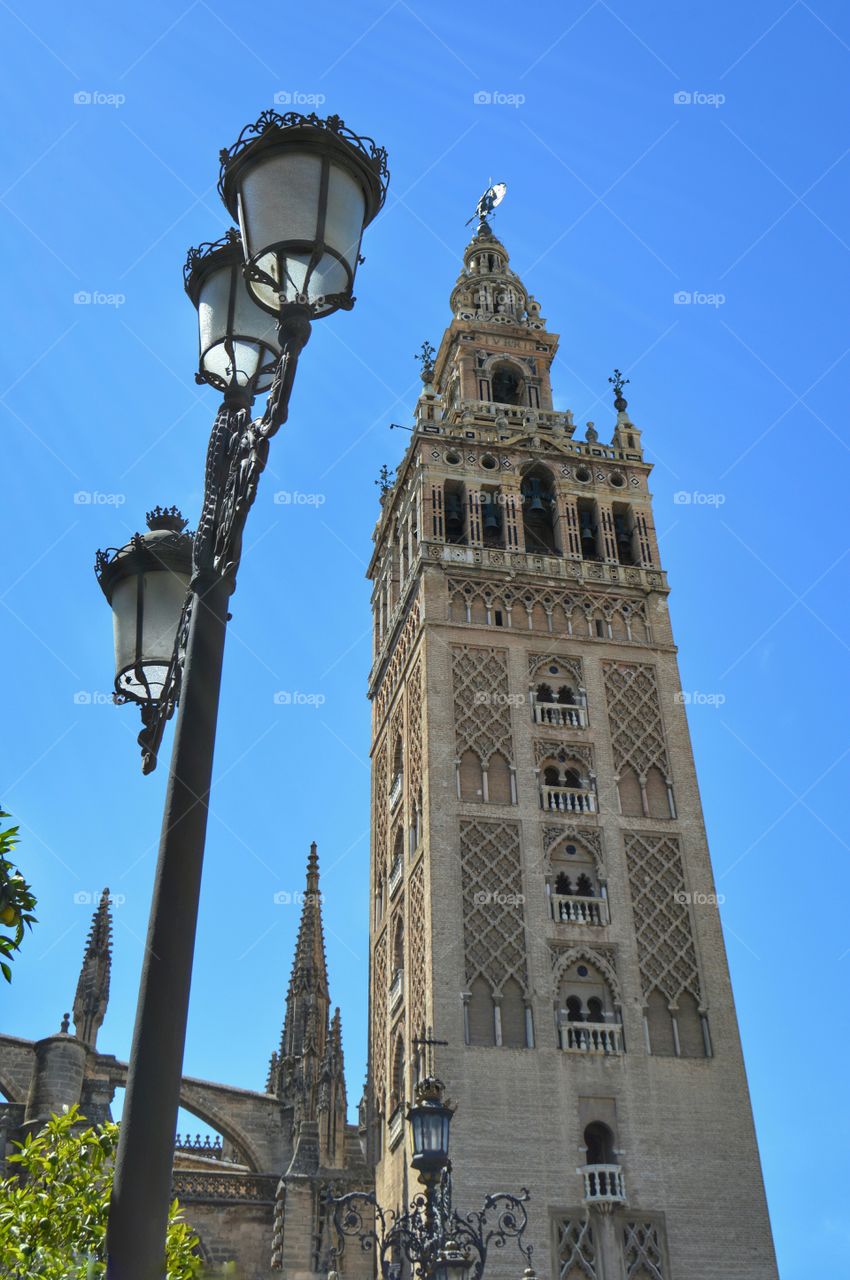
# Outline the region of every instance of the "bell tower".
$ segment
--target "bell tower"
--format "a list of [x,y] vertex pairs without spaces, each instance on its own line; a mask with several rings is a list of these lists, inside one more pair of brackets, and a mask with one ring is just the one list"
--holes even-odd
[[[614,415],[604,430],[589,422],[579,440],[571,413],[553,407],[550,374],[558,344],[486,219],[481,219],[450,297],[452,317],[438,350],[423,344],[421,393],[408,446],[393,481],[385,483],[370,569],[374,619],[371,884],[372,888],[368,1137],[379,1203],[398,1208],[414,1195],[404,1114],[423,1066],[421,1043],[429,1026],[440,1041],[434,1065],[457,1106],[452,1138],[456,1201],[472,1205],[489,1192],[528,1186],[536,1271],[555,1280],[714,1280],[718,1275],[777,1280],[771,1234],[668,610],[668,587],[655,535],[647,464],[618,371],[613,375]],[[511,1259],[494,1258],[487,1270],[513,1275]]]

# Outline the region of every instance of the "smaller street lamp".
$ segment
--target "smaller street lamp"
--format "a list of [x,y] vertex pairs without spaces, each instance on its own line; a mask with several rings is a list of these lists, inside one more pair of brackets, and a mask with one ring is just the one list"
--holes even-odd
[[449,1163],[450,1124],[455,1108],[443,1099],[443,1085],[436,1077],[428,1076],[417,1087],[414,1104],[409,1107],[407,1117],[410,1122],[413,1148],[412,1167],[417,1170],[423,1183],[434,1180]]
[[145,708],[160,700],[167,678],[192,569],[192,536],[185,532],[187,522],[176,507],[164,508],[158,506],[146,516],[148,532],[134,535],[125,546],[97,552],[95,571],[100,585],[112,609],[115,652],[115,701],[121,703],[132,701],[141,705],[144,719]]

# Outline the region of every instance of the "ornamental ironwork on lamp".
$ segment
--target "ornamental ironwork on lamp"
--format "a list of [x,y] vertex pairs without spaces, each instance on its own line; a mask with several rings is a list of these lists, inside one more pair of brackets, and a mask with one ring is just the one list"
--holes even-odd
[[524,1242],[529,1192],[524,1187],[518,1197],[509,1193],[488,1194],[480,1210],[462,1214],[453,1207],[451,1165],[448,1156],[450,1123],[454,1108],[444,1100],[442,1082],[430,1075],[417,1085],[414,1104],[408,1110],[413,1146],[412,1164],[418,1171],[425,1190],[415,1196],[406,1212],[384,1211],[373,1192],[355,1192],[327,1198],[340,1248],[334,1251],[334,1266],[344,1253],[347,1241],[357,1241],[361,1252],[373,1255],[380,1280],[392,1280],[400,1263],[407,1262],[414,1280],[482,1280],[489,1248],[501,1248],[513,1238],[526,1262],[523,1280],[537,1280],[531,1265],[532,1247]]

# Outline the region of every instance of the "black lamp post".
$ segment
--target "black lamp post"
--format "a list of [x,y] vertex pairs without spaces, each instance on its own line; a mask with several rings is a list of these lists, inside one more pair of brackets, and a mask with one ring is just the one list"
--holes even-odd
[[[178,709],[159,852],[109,1214],[107,1242],[109,1280],[161,1280],[193,956],[229,598],[235,589],[245,523],[268,455],[269,441],[286,419],[298,356],[309,338],[312,319],[354,306],[352,291],[363,230],[383,205],[388,179],[385,150],[349,131],[340,119],[266,111],[221,156],[220,192],[242,229],[190,252],[183,277],[199,316],[200,364],[196,378],[223,393],[207,450],[203,507],[194,540],[188,593],[173,588],[170,615],[174,646],[167,666],[136,657],[126,669],[145,675],[142,735],[143,771],[154,769],[166,720]],[[113,559],[105,552],[99,577],[116,615],[116,636],[141,628],[145,591],[113,588]],[[252,421],[249,413],[255,395],[270,392],[263,416]],[[149,666],[162,680],[151,681]]]
[[378,1203],[374,1193],[354,1192],[338,1197],[328,1196],[339,1246],[337,1257],[343,1255],[347,1239],[357,1240],[361,1251],[375,1255],[379,1280],[394,1280],[401,1262],[406,1261],[415,1280],[482,1280],[489,1247],[503,1248],[507,1239],[514,1239],[526,1263],[522,1280],[537,1280],[531,1264],[532,1246],[524,1243],[529,1193],[525,1188],[518,1197],[508,1193],[488,1194],[480,1210],[461,1215],[453,1206],[449,1138],[453,1107],[443,1098],[443,1082],[430,1075],[417,1084],[414,1103],[408,1110],[412,1150],[411,1163],[424,1187],[404,1214],[387,1213]]

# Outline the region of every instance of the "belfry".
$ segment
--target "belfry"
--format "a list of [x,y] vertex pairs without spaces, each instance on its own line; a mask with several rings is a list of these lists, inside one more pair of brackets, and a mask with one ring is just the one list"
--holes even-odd
[[[401,1207],[413,1194],[405,1110],[422,1071],[421,1042],[429,1026],[440,1041],[433,1064],[457,1106],[452,1139],[456,1200],[475,1204],[488,1192],[527,1186],[537,1274],[562,1280],[715,1280],[720,1275],[776,1280],[776,1267],[746,1081],[667,604],[668,586],[655,533],[647,464],[618,370],[612,378],[615,411],[606,425],[588,423],[580,438],[571,413],[553,407],[550,374],[558,343],[485,216],[468,246],[451,297],[452,318],[437,349],[423,345],[423,387],[409,444],[393,481],[385,483],[370,569],[374,619],[371,884],[372,892],[368,1142],[380,1204]],[[488,1261],[488,1272],[514,1275],[514,1258]]]

